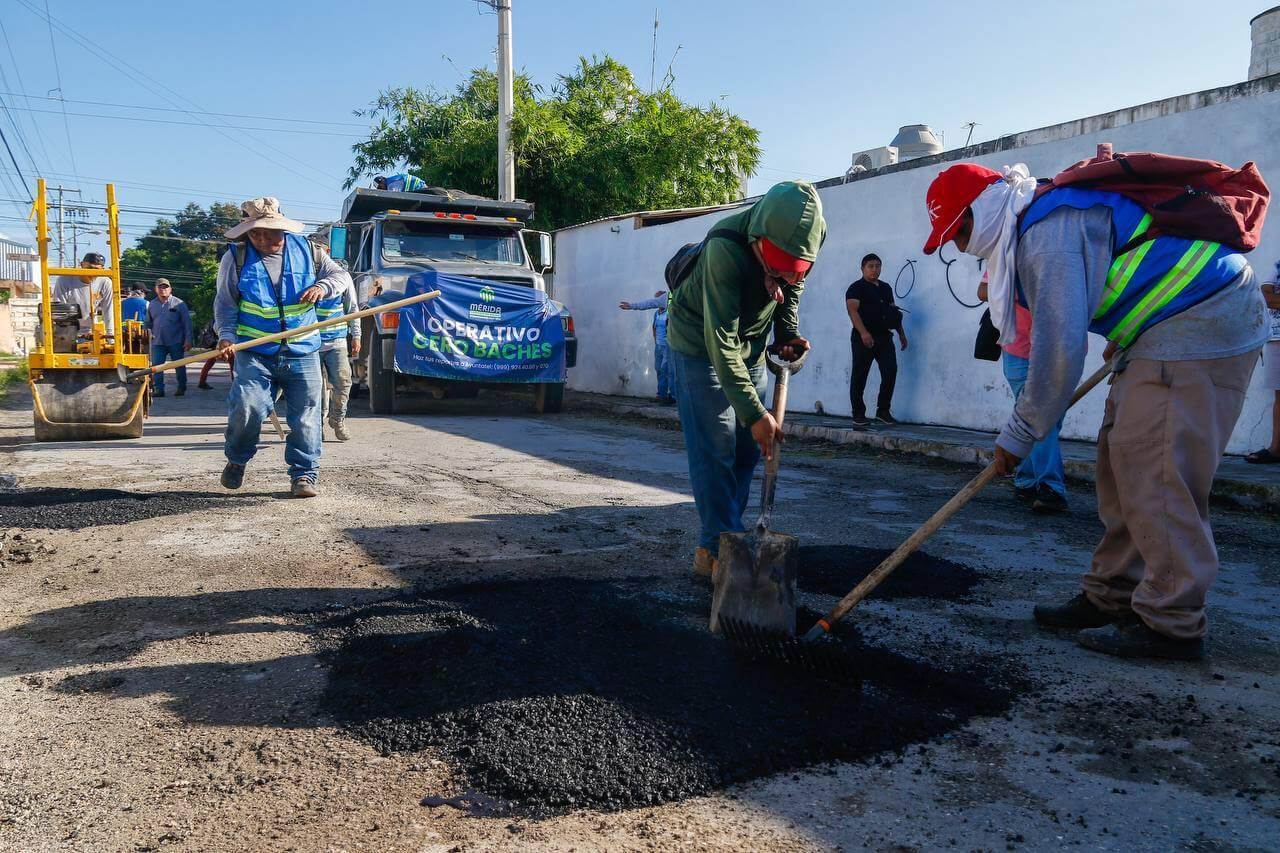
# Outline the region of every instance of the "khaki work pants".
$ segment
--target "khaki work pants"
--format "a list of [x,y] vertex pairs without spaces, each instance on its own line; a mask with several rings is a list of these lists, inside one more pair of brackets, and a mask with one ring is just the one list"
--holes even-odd
[[1135,613],[1154,631],[1179,639],[1198,638],[1206,633],[1205,598],[1218,570],[1218,558],[1207,511],[1212,480],[1240,413],[1259,352],[1253,351],[1244,355],[1212,360],[1180,361],[1133,360],[1111,386],[1098,439],[1097,490],[1100,517],[1106,529],[1082,585],[1091,602],[1108,613]]

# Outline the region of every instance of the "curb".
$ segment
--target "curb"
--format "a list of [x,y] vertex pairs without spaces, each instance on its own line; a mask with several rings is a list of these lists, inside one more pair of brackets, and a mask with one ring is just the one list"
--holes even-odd
[[[956,463],[984,467],[992,461],[993,455],[989,449],[953,444],[941,441],[898,436],[891,433],[812,425],[797,421],[788,421],[787,432],[799,438],[836,444],[861,446],[885,452],[934,458]],[[1280,512],[1280,483],[1265,484],[1217,476],[1213,482],[1211,497],[1245,509]],[[651,420],[678,423],[679,418],[674,408],[618,403],[612,401],[593,399],[588,395],[578,394],[574,398],[575,408],[606,411],[612,414],[639,417]],[[1095,483],[1095,464],[1091,461],[1064,458],[1064,471],[1069,478],[1091,484]]]

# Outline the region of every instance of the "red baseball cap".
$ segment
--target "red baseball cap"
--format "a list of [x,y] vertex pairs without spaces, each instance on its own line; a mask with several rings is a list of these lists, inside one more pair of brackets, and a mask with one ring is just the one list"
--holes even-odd
[[932,254],[943,244],[951,240],[958,229],[964,212],[988,186],[1002,178],[1001,174],[991,169],[972,163],[963,163],[948,168],[940,173],[929,186],[926,196],[926,202],[932,230],[923,250],[925,254]]
[[798,273],[807,271],[811,267],[812,262],[794,256],[780,248],[765,237],[761,237],[759,242],[765,263],[772,269],[782,272],[794,272]]

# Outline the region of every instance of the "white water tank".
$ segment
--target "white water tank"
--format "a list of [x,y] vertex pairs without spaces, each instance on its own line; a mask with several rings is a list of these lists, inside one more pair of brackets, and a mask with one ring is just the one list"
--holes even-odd
[[1248,76],[1250,80],[1280,73],[1280,6],[1275,6],[1254,17],[1250,22],[1251,32],[1251,56]]
[[897,149],[899,162],[933,155],[943,152],[943,147],[941,142],[929,126],[923,124],[903,125],[889,146]]

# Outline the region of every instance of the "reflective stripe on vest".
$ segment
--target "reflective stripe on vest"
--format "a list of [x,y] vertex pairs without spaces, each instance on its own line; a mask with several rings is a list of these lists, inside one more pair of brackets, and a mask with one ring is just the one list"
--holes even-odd
[[[237,333],[239,341],[251,341],[271,334],[298,328],[316,322],[316,306],[300,302],[300,294],[316,282],[312,250],[306,240],[294,234],[286,234],[279,283],[272,283],[260,256],[251,244],[246,244],[244,265],[240,272],[238,287],[240,294]],[[289,355],[302,355],[318,351],[321,342],[319,331],[312,331],[283,340],[249,347],[251,351],[267,354],[285,353]]]
[[1111,213],[1115,244],[1101,300],[1092,317],[1089,330],[1126,347],[1147,329],[1201,302],[1223,289],[1242,272],[1246,264],[1242,255],[1220,244],[1171,236],[1160,236],[1145,240],[1121,254],[1114,251],[1138,240],[1150,229],[1151,216],[1136,203],[1116,193],[1068,187],[1052,190],[1034,201],[1019,223],[1019,236],[1061,206],[1083,210],[1105,205]]
[[[342,293],[329,300],[323,300],[316,303],[315,307],[318,320],[322,321],[346,314],[345,313],[342,303]],[[348,325],[340,323],[329,327],[319,330],[322,341],[328,342],[348,336]]]

